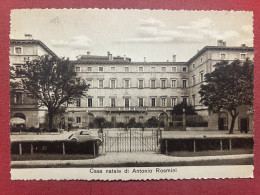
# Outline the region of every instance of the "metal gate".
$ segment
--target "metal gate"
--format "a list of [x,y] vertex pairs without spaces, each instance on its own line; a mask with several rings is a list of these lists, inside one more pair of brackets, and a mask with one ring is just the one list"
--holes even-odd
[[159,144],[159,135],[158,131],[142,131],[134,130],[134,131],[130,129],[131,130],[118,132],[114,135],[108,132],[103,134],[103,149],[105,153],[110,152],[136,152],[149,151],[153,151],[155,152]]

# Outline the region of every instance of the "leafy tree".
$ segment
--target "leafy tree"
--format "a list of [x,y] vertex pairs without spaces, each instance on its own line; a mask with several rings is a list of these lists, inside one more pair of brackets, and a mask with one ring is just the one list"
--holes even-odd
[[182,102],[182,103],[175,105],[173,109],[171,114],[174,115],[172,114],[178,115],[182,115],[183,113],[183,108],[185,108],[185,114],[188,115],[197,115],[197,114],[193,106],[191,105],[187,105],[187,103],[186,102]]
[[151,127],[157,127],[159,122],[157,118],[156,117],[153,117],[149,118],[147,122],[148,122],[148,126]]
[[254,85],[253,83],[254,79],[253,70],[254,72],[254,66],[253,62],[248,59],[242,62],[238,60],[234,61],[230,64],[226,61],[222,61],[216,64],[214,71],[205,75],[205,84],[201,85],[201,88],[199,92],[201,96],[201,102],[211,110],[215,112],[219,112],[221,110],[227,110],[230,114],[232,118],[231,125],[229,131],[232,135],[235,122],[235,120],[239,113],[237,110],[237,106],[244,105],[253,106],[253,101],[254,95],[253,91]]
[[21,79],[24,89],[29,92],[32,97],[37,99],[39,103],[39,107],[46,106],[48,110],[49,122],[49,129],[53,129],[53,119],[54,115],[58,113],[60,107],[67,103],[74,103],[79,98],[86,95],[88,87],[84,80],[78,77],[73,64],[67,59],[55,57],[51,57],[47,55],[45,55],[33,60],[28,59],[30,58],[25,59],[25,64],[16,73]]
[[96,127],[100,128],[103,124],[104,123],[106,122],[105,118],[101,117],[98,117],[94,118],[93,122]]
[[128,122],[129,127],[134,127],[136,123],[136,121],[134,117],[133,117],[129,119],[129,124]]

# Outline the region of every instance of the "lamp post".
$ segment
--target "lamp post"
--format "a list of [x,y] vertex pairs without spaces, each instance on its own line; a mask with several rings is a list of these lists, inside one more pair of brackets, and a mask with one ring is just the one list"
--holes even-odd
[[186,131],[186,119],[185,108],[183,108],[183,131]]

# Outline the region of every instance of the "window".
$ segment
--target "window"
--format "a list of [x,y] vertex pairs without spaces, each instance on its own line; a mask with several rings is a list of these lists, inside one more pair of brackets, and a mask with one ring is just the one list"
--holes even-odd
[[88,98],[88,107],[92,107],[92,98]]
[[187,97],[183,97],[182,99],[183,103],[187,104]]
[[176,97],[172,97],[171,100],[171,105],[173,108],[176,104],[177,106],[177,98]]
[[196,83],[196,79],[195,75],[193,76],[192,77],[192,85],[194,86]]
[[155,67],[151,67],[151,72],[155,72]]
[[196,68],[195,67],[195,63],[192,64],[192,69]]
[[166,67],[161,67],[162,72],[166,72]]
[[144,122],[144,120],[143,116],[139,116],[139,122],[142,123]]
[[17,54],[22,54],[22,47],[15,47],[14,49],[14,53]]
[[125,72],[129,72],[129,67],[125,67]]
[[104,67],[98,67],[98,71],[101,72],[105,71],[104,70]]
[[22,65],[15,65],[15,69],[16,71],[20,71],[22,69]]
[[93,84],[93,81],[91,80],[87,80],[87,86],[88,84],[91,88]]
[[98,88],[103,88],[103,80],[98,80]]
[[138,100],[139,104],[139,107],[143,107],[144,105],[144,98],[139,98],[139,102]]
[[222,60],[226,60],[226,54],[225,53],[221,53],[220,56],[221,61]]
[[166,80],[161,80],[161,88],[165,89],[166,87]]
[[151,99],[151,107],[155,107],[156,105],[156,98],[154,97],[152,98]]
[[114,89],[115,87],[116,89],[116,80],[110,80],[110,88]]
[[142,89],[143,87],[144,89],[144,80],[139,80],[138,83],[138,88]]
[[176,88],[177,86],[177,80],[173,79],[171,82],[171,86],[172,88]]
[[200,62],[202,65],[203,61],[203,57],[200,58]]
[[76,123],[81,123],[81,117],[76,117]]
[[196,94],[192,95],[193,106],[195,106],[195,95]]
[[16,94],[15,92],[15,103],[18,104],[22,104],[23,102],[22,93],[21,92],[17,92]]
[[75,67],[75,71],[77,72],[80,72],[80,67]]
[[151,88],[154,89],[155,89],[155,80],[151,80]]
[[139,67],[138,71],[139,69],[139,72],[143,72],[144,71],[144,67]]
[[172,72],[177,72],[177,67],[172,67]]
[[128,79],[124,80],[124,88],[128,89],[129,87],[130,89],[130,80],[126,80]]
[[161,106],[164,107],[166,106],[166,98],[164,97],[162,98],[161,99]]
[[111,98],[111,107],[116,107],[116,105],[115,98]]
[[110,70],[111,72],[115,72],[116,68],[117,67],[111,67]]
[[240,55],[240,59],[243,60],[247,59],[246,58],[246,54],[245,53],[241,53]]
[[182,81],[182,87],[185,88],[187,87],[187,81],[188,80],[184,79]]
[[125,106],[126,108],[130,107],[130,98],[125,98]]
[[187,70],[186,66],[185,68],[184,66],[182,69],[183,72],[186,72]]
[[99,97],[101,98],[98,98],[99,102],[98,105],[99,107],[103,107],[103,97]]
[[125,123],[128,123],[129,121],[129,117],[125,117]]
[[81,99],[77,99],[76,103],[76,107],[81,107]]
[[92,72],[92,67],[87,67],[87,72]]
[[200,74],[200,82],[203,82],[204,80],[204,71],[201,71]]

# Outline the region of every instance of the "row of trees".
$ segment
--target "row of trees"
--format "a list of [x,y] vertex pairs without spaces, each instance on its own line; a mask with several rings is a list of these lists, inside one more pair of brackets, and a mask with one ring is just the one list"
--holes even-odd
[[[33,60],[25,59],[25,64],[19,69],[11,69],[10,74],[11,79],[10,83],[12,97],[15,92],[15,88],[22,86],[32,97],[37,99],[39,103],[39,107],[45,106],[48,110],[49,125],[49,129],[53,129],[53,117],[58,114],[62,107],[75,102],[77,99],[87,95],[86,93],[89,87],[84,80],[77,76],[72,62],[67,59],[45,55]],[[205,84],[201,85],[199,93],[201,96],[201,102],[211,110],[217,112],[224,110],[229,111],[232,118],[230,129],[230,133],[233,133],[236,116],[240,113],[236,110],[238,106],[243,105],[253,106],[253,98],[254,78],[253,74],[254,66],[253,62],[247,59],[248,60],[242,62],[237,60],[230,63],[227,61],[222,61],[216,64],[214,71],[205,75]],[[181,114],[184,106],[187,114],[196,114],[194,109],[192,107],[185,104],[181,104],[174,107],[172,114]]]

